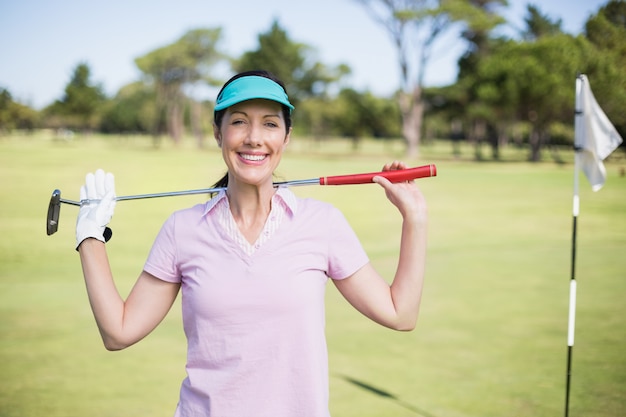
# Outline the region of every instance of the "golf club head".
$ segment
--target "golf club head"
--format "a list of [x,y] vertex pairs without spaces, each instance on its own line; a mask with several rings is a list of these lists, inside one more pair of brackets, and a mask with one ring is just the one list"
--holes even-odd
[[52,194],[49,204],[47,215],[47,236],[54,234],[58,229],[58,225],[60,213],[61,199],[61,190],[55,189]]

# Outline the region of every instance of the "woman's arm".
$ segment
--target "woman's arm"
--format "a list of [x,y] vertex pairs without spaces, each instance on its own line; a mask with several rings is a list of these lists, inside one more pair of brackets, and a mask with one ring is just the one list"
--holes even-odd
[[163,281],[144,271],[140,275],[136,283],[125,301],[120,295],[115,285],[104,244],[98,240],[90,238],[84,240],[78,248],[90,304],[105,346],[109,350],[119,350],[127,347],[137,342],[149,334],[164,318],[174,302],[178,293],[180,285]]
[[[398,264],[394,278],[390,286],[369,263],[346,279],[334,281],[337,288],[348,301],[360,312],[381,325],[398,330],[411,330],[415,327],[420,305],[423,285],[427,238],[427,209],[425,199],[413,182],[406,182],[393,184],[381,177],[376,177],[374,181],[384,187],[387,198],[399,209],[403,219]],[[385,166],[383,170],[403,169],[407,167],[402,163],[395,162]]]
[[140,340],[153,330],[163,319],[171,307],[179,290],[180,285],[162,281],[144,271],[139,277],[126,302],[122,299],[114,283],[104,243],[106,241],[104,234],[105,228],[112,218],[116,204],[114,176],[100,169],[93,173],[88,173],[80,190],[81,202],[86,201],[79,209],[76,227],[76,247],[79,252],[90,303],[105,346],[108,350],[118,350],[129,346]]

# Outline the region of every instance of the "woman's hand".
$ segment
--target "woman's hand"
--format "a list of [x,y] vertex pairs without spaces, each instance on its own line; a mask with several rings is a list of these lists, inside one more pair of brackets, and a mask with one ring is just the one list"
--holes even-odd
[[76,226],[76,249],[86,238],[93,238],[103,242],[107,240],[104,235],[106,226],[110,221],[113,215],[116,204],[116,199],[114,179],[113,174],[104,172],[101,168],[94,173],[87,173],[85,183],[80,190],[80,197],[81,201],[89,199],[89,203],[82,204],[78,214]]
[[[420,222],[425,222],[427,218],[427,207],[425,199],[418,187],[416,186],[414,181],[406,181],[397,183],[393,183],[381,176],[373,177],[373,181],[384,188],[386,195],[390,202],[396,206],[405,220]],[[400,161],[394,161],[385,165],[382,170],[387,171],[406,169],[408,168],[406,164]]]

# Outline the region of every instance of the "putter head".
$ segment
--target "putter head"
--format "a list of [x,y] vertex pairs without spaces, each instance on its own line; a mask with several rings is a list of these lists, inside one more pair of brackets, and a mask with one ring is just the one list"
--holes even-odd
[[49,236],[53,234],[57,231],[60,213],[61,199],[61,191],[57,189],[54,190],[50,199],[47,215],[47,235]]

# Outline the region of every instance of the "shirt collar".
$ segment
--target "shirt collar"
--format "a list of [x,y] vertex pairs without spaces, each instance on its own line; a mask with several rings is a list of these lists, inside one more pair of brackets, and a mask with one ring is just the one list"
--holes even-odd
[[[297,210],[297,199],[294,193],[286,187],[280,185],[271,200],[280,199],[292,216],[296,214]],[[206,215],[210,212],[223,200],[228,197],[225,190],[220,190],[218,194],[206,202],[204,211],[203,215]]]
[[296,197],[294,193],[285,186],[279,186],[273,198],[280,198],[291,213],[292,216],[296,214],[298,206]]
[[217,204],[225,198],[226,198],[226,194],[225,190],[220,190],[217,195],[213,197],[205,203],[205,207],[204,211],[203,216],[207,214],[215,208]]

